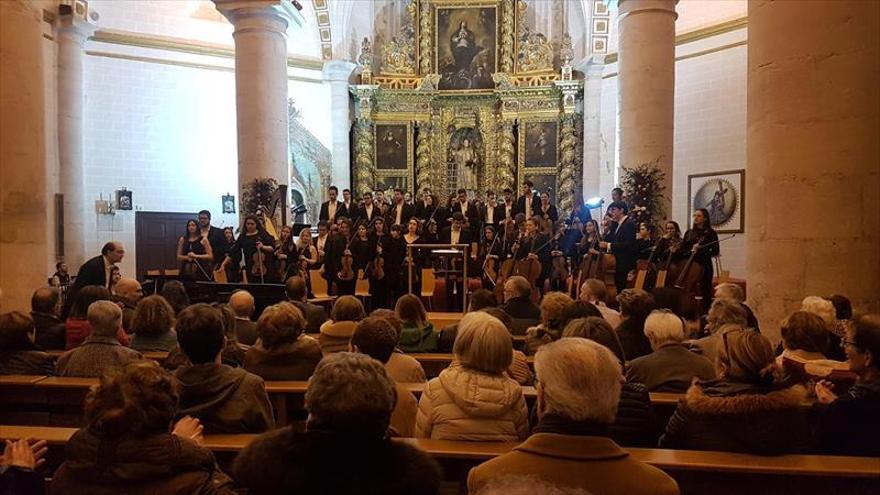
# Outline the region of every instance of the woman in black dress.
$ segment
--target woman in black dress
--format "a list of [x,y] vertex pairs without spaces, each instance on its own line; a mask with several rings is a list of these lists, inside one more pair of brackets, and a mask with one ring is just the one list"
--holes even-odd
[[689,256],[691,252],[695,252],[694,261],[702,267],[702,278],[700,283],[702,298],[702,307],[705,312],[711,305],[713,293],[712,283],[714,276],[712,259],[720,254],[720,248],[717,234],[712,228],[709,221],[709,213],[705,208],[695,210],[693,217],[693,226],[684,235],[679,252],[682,256]]
[[257,283],[273,281],[277,280],[276,272],[272,268],[274,264],[274,251],[275,239],[262,228],[256,216],[250,215],[244,219],[244,231],[231,247],[229,252],[221,267],[225,269],[229,265],[237,266],[244,258],[245,268],[249,283]]
[[[406,281],[409,273],[409,264],[412,263],[412,286],[414,291],[421,291],[421,269],[424,265],[424,257],[421,249],[413,248],[404,259],[404,263],[402,269],[403,280]],[[406,229],[406,233],[402,236],[406,245],[417,244],[423,244],[419,232],[419,223],[417,218],[413,217],[407,222]],[[405,284],[407,289],[409,284]]]
[[212,249],[210,244],[206,238],[202,236],[197,220],[191,219],[186,222],[186,234],[178,239],[177,254],[177,259],[180,263],[180,274],[182,278],[189,280],[198,280],[205,281],[210,280],[211,264],[213,257]]

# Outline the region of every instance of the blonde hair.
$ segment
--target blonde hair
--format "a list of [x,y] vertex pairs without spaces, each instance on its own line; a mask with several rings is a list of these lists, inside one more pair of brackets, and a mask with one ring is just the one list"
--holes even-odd
[[608,348],[591,340],[579,338],[568,338],[547,344],[539,348],[535,357],[535,370],[538,378],[546,413],[553,413],[574,421],[594,420],[604,424],[612,424],[615,418],[620,398],[622,374],[618,360]]
[[805,311],[819,316],[827,324],[832,324],[836,319],[836,311],[832,302],[819,296],[807,296],[802,302],[801,311]]
[[651,312],[645,321],[644,328],[644,332],[654,349],[667,342],[680,342],[685,339],[684,324],[683,320],[673,313],[667,310],[656,310]]
[[458,332],[453,347],[453,352],[457,361],[463,366],[488,373],[499,374],[506,370],[512,362],[512,340],[509,332],[501,321],[485,312],[479,311],[466,314],[460,321],[458,325]]
[[330,316],[333,322],[346,321],[359,321],[365,317],[365,313],[363,305],[359,299],[350,295],[344,295],[337,299],[332,308]]
[[747,330],[742,326],[729,324],[724,326],[719,330],[721,341],[716,357],[716,370],[718,375],[732,381],[747,383],[762,383],[772,381],[774,368],[775,358],[772,346],[768,339],[757,332]]
[[541,320],[544,325],[556,328],[562,320],[565,307],[574,301],[567,294],[560,292],[548,292],[542,299],[540,303]]
[[720,284],[715,287],[715,297],[721,299],[731,299],[741,304],[745,299],[745,297],[742,288],[736,284],[727,282]]

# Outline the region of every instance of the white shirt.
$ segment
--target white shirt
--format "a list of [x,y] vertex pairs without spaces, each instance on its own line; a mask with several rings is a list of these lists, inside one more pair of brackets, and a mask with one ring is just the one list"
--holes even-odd
[[326,235],[324,236],[318,236],[316,243],[317,248],[319,251],[323,251],[326,241],[329,236],[330,235]]
[[399,225],[402,224],[402,212],[404,205],[404,203],[399,203],[401,204],[397,204],[395,208],[396,212],[395,216],[396,220],[395,223]]
[[486,219],[486,223],[494,223],[494,211],[495,207],[490,205],[487,205]]
[[371,218],[373,206],[372,202],[365,204],[365,218]]
[[524,196],[525,200],[525,213],[527,217],[528,218],[532,217],[532,213],[531,215],[532,209],[531,210],[532,194],[528,194]]
[[336,201],[331,201],[328,205],[328,212],[329,222],[334,222],[337,208],[337,204]]
[[508,218],[512,218],[512,204],[505,203],[505,217]]
[[450,243],[453,244],[459,244],[460,235],[461,231],[459,230],[457,231],[453,229],[450,233]]
[[468,204],[466,201],[464,202],[460,202],[459,204],[461,213],[466,216],[467,216]]
[[104,262],[105,272],[105,287],[108,288],[110,287],[111,279],[111,274],[112,270],[115,265],[107,260],[106,256],[102,256]]

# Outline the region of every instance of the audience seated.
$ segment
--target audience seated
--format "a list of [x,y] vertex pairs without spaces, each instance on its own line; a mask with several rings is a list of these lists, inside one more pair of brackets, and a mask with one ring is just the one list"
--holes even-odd
[[619,312],[607,306],[607,288],[604,281],[596,279],[588,279],[581,285],[580,299],[595,305],[603,317],[614,329],[620,325],[621,317]]
[[742,326],[727,325],[717,334],[720,341],[716,357],[716,371],[718,379],[707,381],[696,381],[679,404],[660,441],[660,447],[705,450],[726,451],[765,455],[803,452],[809,441],[809,429],[803,403],[806,398],[806,391],[803,386],[797,385],[787,388],[774,382],[775,365],[772,347],[765,337]]
[[531,286],[526,278],[516,275],[507,279],[504,284],[504,303],[498,306],[514,319],[513,335],[524,335],[528,328],[540,322],[541,314],[540,308],[531,300]]
[[856,375],[849,370],[849,365],[845,362],[826,359],[830,334],[826,323],[817,315],[804,311],[797,311],[790,315],[782,322],[781,331],[783,351],[777,358],[777,364],[780,368],[784,379],[794,383],[806,384],[811,381],[822,379],[832,382],[839,389],[845,390],[855,382]]
[[437,350],[437,335],[434,330],[433,324],[428,320],[426,311],[420,299],[412,294],[405,294],[398,299],[395,306],[395,312],[403,323],[399,339],[398,346],[402,351],[410,353],[427,352],[433,352]]
[[[471,312],[480,310],[484,308],[496,307],[497,303],[494,292],[484,289],[478,289],[471,294],[468,300],[468,308],[466,312]],[[438,352],[447,353],[451,353],[457,333],[458,323],[453,324],[445,327],[440,331],[438,338]]]
[[335,302],[331,310],[330,319],[320,326],[319,342],[324,355],[336,352],[346,351],[350,340],[358,321],[365,317],[365,313],[363,305],[359,299],[353,296],[341,296]]
[[877,422],[880,417],[880,314],[870,314],[854,318],[849,326],[842,342],[851,371],[858,375],[857,383],[844,392],[836,390],[830,382],[821,381],[816,386],[816,394],[819,402],[824,405],[817,406],[821,411],[817,436],[820,450],[825,453],[839,455],[880,456],[880,429]]
[[[531,385],[533,381],[533,377],[527,358],[523,352],[515,349],[513,349],[512,361],[506,372],[508,376],[516,381],[521,385]],[[481,311],[497,318],[510,332],[512,323],[512,318],[505,312],[499,308],[494,307],[484,308]]]
[[745,310],[747,317],[746,327],[760,332],[759,324],[755,315],[751,308],[745,302],[745,295],[740,285],[728,282],[719,284],[715,287],[713,300],[720,299],[729,299],[739,304]]
[[[394,353],[397,340],[397,332],[388,320],[380,316],[370,316],[359,322],[350,342],[350,352],[366,354],[386,366],[386,374],[388,360]],[[391,416],[389,431],[390,435],[400,437],[413,437],[415,432],[415,424],[418,402],[413,394],[406,388],[395,382],[397,401]],[[394,382],[393,377],[388,377]]]
[[0,315],[0,375],[54,375],[54,362],[51,356],[34,344],[35,328],[32,318],[23,312],[16,311]]
[[690,346],[693,350],[699,353],[714,363],[718,347],[721,345],[721,330],[727,325],[735,325],[739,327],[747,328],[747,314],[741,305],[729,299],[717,299],[712,302],[707,317],[707,322],[705,331],[709,335],[693,340],[687,341],[686,345]]
[[[619,444],[630,446],[654,446],[659,435],[659,427],[655,425],[654,413],[647,387],[643,384],[636,382],[622,380],[621,392],[615,420],[611,427],[611,438]],[[620,367],[624,365],[622,346],[616,333],[604,319],[599,317],[590,317],[572,321],[563,332],[563,338],[581,338],[593,341],[607,348],[618,358]]]
[[[385,364],[386,371],[393,380],[397,383],[424,383],[426,380],[426,375],[423,367],[419,361],[398,349],[395,343],[395,350]],[[403,323],[394,311],[387,309],[378,309],[371,312],[370,316],[382,317],[387,320],[394,330],[398,339],[403,327]]]
[[564,330],[570,322],[576,319],[592,317],[599,317],[604,319],[602,314],[594,304],[581,300],[576,300],[567,304],[563,309],[559,327]]
[[459,332],[455,342],[453,363],[436,378],[430,380],[420,398],[416,429],[416,436],[426,438],[477,441],[511,441],[524,439],[528,434],[527,409],[520,385],[504,375],[512,360],[512,344],[509,332],[499,320],[484,312],[467,313],[459,323]]
[[262,379],[240,368],[234,368],[221,363],[221,352],[225,346],[222,317],[220,312],[206,304],[195,304],[182,311],[177,317],[177,331],[180,348],[192,364],[179,367],[174,374],[180,385],[180,405],[179,416],[191,415],[201,421],[207,433],[258,433],[274,427],[272,408]]
[[621,343],[626,361],[630,361],[637,358],[651,353],[652,349],[649,341],[644,332],[644,323],[650,313],[656,308],[652,295],[641,289],[624,289],[617,297],[620,308],[621,323],[615,329]]
[[307,299],[307,286],[305,280],[299,276],[294,276],[287,279],[285,286],[285,293],[288,301],[292,303],[302,312],[306,322],[305,333],[310,333],[317,334],[322,324],[328,319],[326,310],[321,306],[310,303]]
[[6,440],[4,452],[0,458],[0,495],[41,495],[45,493],[45,482],[43,474],[36,470],[45,463],[45,456],[48,451],[46,441],[31,442],[25,438],[14,442]]
[[237,321],[234,311],[226,304],[215,303],[211,306],[220,311],[223,323],[223,330],[226,337],[226,344],[221,354],[221,363],[233,367],[239,367],[243,365],[246,352],[250,347],[237,341],[236,326]]
[[561,292],[550,292],[545,294],[540,303],[540,314],[541,322],[538,326],[527,329],[525,340],[526,344],[525,351],[528,355],[533,355],[539,347],[545,344],[559,339],[563,329],[561,325],[563,321],[563,312],[566,306],[572,303],[572,299],[568,295]]
[[829,334],[829,348],[827,349],[829,358],[842,361],[846,359],[846,355],[840,345],[840,341],[844,339],[846,329],[845,324],[838,322],[836,308],[832,301],[818,296],[808,296],[802,301],[801,310],[817,315],[825,323],[826,329]]
[[301,381],[309,379],[322,356],[321,348],[317,340],[303,334],[305,320],[300,310],[290,303],[284,302],[266,308],[258,319],[257,330],[260,340],[245,353],[244,368],[266,380],[284,380]]
[[53,287],[42,287],[34,291],[31,301],[31,314],[36,331],[35,344],[45,350],[65,350],[65,336],[64,323],[60,318],[60,291]]
[[[142,352],[168,352],[177,347],[177,337],[174,330],[175,316],[173,308],[162,296],[152,295],[140,300],[137,304],[129,328],[134,334],[131,344],[132,349]],[[123,319],[125,310],[123,309]]]
[[626,375],[627,380],[644,384],[650,392],[685,393],[695,377],[705,381],[716,378],[714,364],[706,358],[690,351],[683,344],[685,337],[685,321],[668,310],[655,310],[646,319],[644,329],[653,350],[650,354],[634,359],[628,363]]
[[826,354],[827,358],[842,361],[847,359],[843,347],[840,343],[846,336],[846,330],[853,316],[853,312],[852,305],[849,299],[842,295],[836,294],[829,297],[828,299],[835,308],[835,322],[830,329],[828,352]]
[[614,355],[603,346],[585,339],[565,339],[543,346],[536,355],[535,366],[538,379],[536,405],[539,421],[531,437],[511,452],[486,462],[472,469],[468,478],[469,493],[477,493],[493,479],[513,474],[535,475],[546,481],[562,486],[581,488],[593,494],[678,494],[678,487],[674,480],[658,469],[629,458],[629,454],[608,437],[610,425],[615,418],[620,390],[621,369]]
[[[111,293],[103,286],[85,286],[77,292],[71,305],[65,324],[65,349],[72,349],[82,344],[91,333],[91,329],[87,317],[87,313],[92,303],[102,300],[111,301]],[[127,347],[130,343],[130,338],[120,326],[117,333],[117,340],[122,345]]]
[[396,399],[395,386],[379,362],[365,355],[342,352],[326,356],[316,369],[305,396],[305,406],[309,414],[305,432],[297,433],[289,426],[260,436],[241,452],[235,462],[233,471],[236,481],[252,495],[297,494],[337,494],[432,495],[438,493],[441,479],[440,467],[428,455],[405,443],[392,441],[386,436]]
[[160,292],[160,295],[164,297],[174,309],[176,315],[185,309],[190,305],[190,299],[183,283],[177,280],[169,280],[164,283]]
[[171,428],[177,410],[178,394],[172,377],[153,361],[139,361],[120,368],[110,368],[102,375],[99,385],[88,393],[85,403],[86,427],[79,430],[71,437],[66,446],[66,459],[52,477],[51,492],[68,495],[153,494],[157,493],[178,494],[233,494],[230,479],[218,469],[212,452],[202,446],[202,428],[198,421],[188,417],[181,419]]
[[229,305],[235,314],[236,322],[236,327],[235,332],[237,340],[241,343],[249,346],[254,345],[257,339],[256,323],[251,320],[255,307],[255,302],[253,297],[248,291],[242,290],[237,290],[230,296]]
[[122,322],[122,326],[125,332],[129,334],[133,333],[132,324],[132,320],[137,304],[144,297],[141,284],[136,279],[126,278],[122,278],[114,285],[113,300],[121,304],[123,313]]
[[[117,339],[118,333],[121,329],[122,312],[118,305],[108,300],[101,300],[93,303],[89,306],[87,315],[91,333],[80,346],[66,352],[59,357],[56,364],[56,374],[60,376],[81,377],[99,377],[108,368],[123,366],[131,361],[142,359],[140,353],[120,344]],[[80,293],[87,291],[90,287],[85,287]]]
[[563,487],[546,481],[534,475],[505,475],[493,479],[484,485],[483,488],[475,495],[591,495],[587,491],[579,488],[569,487]]

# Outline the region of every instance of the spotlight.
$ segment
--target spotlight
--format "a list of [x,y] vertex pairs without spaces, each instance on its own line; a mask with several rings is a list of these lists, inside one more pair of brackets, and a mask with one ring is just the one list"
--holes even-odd
[[594,209],[602,207],[604,203],[604,198],[600,197],[594,197],[589,199],[585,202],[585,206],[586,206],[590,209]]

